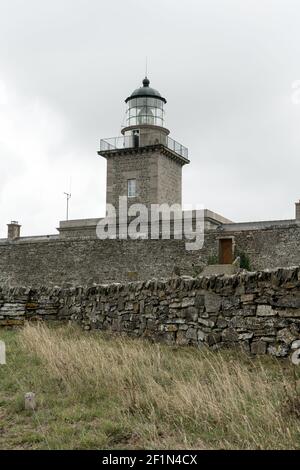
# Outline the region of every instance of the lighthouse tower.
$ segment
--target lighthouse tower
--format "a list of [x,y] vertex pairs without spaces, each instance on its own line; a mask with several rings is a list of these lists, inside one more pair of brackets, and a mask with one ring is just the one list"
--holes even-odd
[[141,87],[135,90],[125,101],[127,106],[126,115],[126,126],[121,130],[122,136],[101,140],[98,154],[107,159],[107,185],[106,202],[113,205],[117,209],[119,205],[119,196],[128,196],[128,205],[138,203],[145,204],[148,208],[152,204],[182,204],[182,166],[189,163],[188,154],[188,149],[171,138],[169,130],[165,127],[164,118],[164,107],[167,102],[158,91],[151,87],[147,76],[143,81]]

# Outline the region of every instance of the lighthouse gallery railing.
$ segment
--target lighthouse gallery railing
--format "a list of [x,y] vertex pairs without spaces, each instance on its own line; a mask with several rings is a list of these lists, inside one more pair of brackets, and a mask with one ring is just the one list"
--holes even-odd
[[[134,148],[139,147],[139,140],[130,135],[131,136],[123,136],[101,139],[100,144],[100,151],[111,151],[119,149],[128,148]],[[160,144],[165,146],[169,149],[180,155],[188,160],[188,148],[187,148],[178,142],[168,136],[164,134],[156,134],[156,139],[155,144],[160,145]]]

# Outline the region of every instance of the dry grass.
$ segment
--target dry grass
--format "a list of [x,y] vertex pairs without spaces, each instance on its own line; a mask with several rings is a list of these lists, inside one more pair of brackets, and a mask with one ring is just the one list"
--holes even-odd
[[[17,335],[16,341],[27,360],[33,361],[32,376],[26,378],[28,387],[34,388],[40,401],[36,416],[46,438],[38,444],[30,445],[35,448],[140,448],[178,449],[182,448],[215,449],[290,449],[300,448],[300,420],[292,405],[294,401],[293,375],[289,363],[280,363],[270,358],[252,360],[242,353],[224,352],[213,352],[191,348],[179,349],[121,337],[109,338],[99,333],[85,333],[73,327],[50,329],[41,324],[36,326],[28,325]],[[5,419],[14,419],[10,411]]]

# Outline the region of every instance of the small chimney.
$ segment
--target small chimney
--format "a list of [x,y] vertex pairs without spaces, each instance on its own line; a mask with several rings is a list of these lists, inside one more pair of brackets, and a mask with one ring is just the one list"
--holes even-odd
[[300,223],[300,199],[299,201],[295,203],[295,214],[296,222]]
[[20,233],[21,225],[16,221],[11,221],[11,223],[6,225],[8,226],[8,240],[14,240],[20,237]]

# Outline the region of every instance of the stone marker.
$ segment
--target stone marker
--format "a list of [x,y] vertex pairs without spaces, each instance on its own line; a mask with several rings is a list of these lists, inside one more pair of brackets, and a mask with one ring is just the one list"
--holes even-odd
[[35,393],[31,392],[29,392],[25,394],[25,410],[29,410],[34,411],[36,408],[36,402]]
[[4,341],[0,341],[0,365],[5,365],[6,363],[6,347]]

